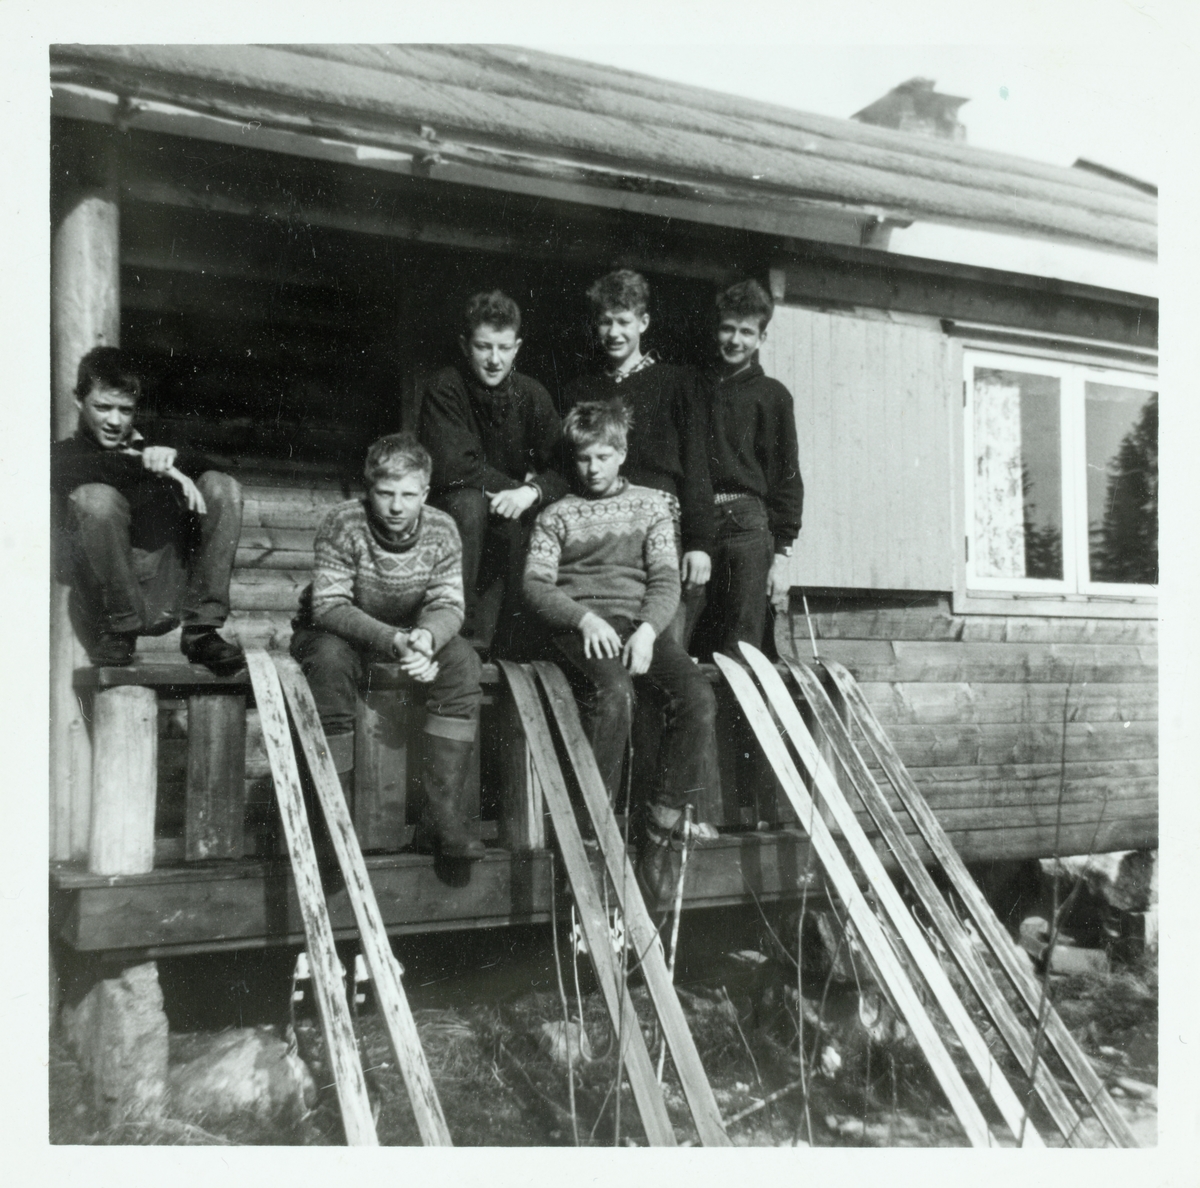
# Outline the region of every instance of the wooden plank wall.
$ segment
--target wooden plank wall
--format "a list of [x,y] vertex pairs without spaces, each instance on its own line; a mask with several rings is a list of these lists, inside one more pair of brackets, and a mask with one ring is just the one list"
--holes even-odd
[[801,471],[805,481],[804,525],[792,562],[792,585],[810,587],[917,590],[953,589],[955,553],[951,500],[958,485],[953,469],[951,400],[960,386],[950,373],[949,346],[936,321],[914,324],[858,314],[829,313],[783,304],[777,308],[760,356],[765,371],[789,387],[795,403]]
[[[841,661],[856,675],[867,698],[964,858],[1017,858],[1157,847],[1157,622],[1146,620],[953,615],[946,595],[920,598],[865,596],[861,599],[809,598],[820,655]],[[808,663],[813,653],[802,611],[791,622],[793,654]]]

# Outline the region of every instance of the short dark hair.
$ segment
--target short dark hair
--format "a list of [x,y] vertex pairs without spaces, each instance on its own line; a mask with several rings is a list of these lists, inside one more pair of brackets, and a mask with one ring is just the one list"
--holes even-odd
[[137,401],[141,394],[141,378],[129,355],[114,346],[100,346],[92,349],[84,355],[79,364],[74,395],[82,401],[98,385],[127,394]]
[[628,435],[632,427],[632,417],[629,409],[621,399],[579,402],[568,413],[563,424],[564,439],[572,450],[600,443],[622,450],[627,449]]
[[630,269],[622,269],[610,273],[597,280],[587,291],[587,297],[597,315],[607,310],[629,310],[639,315],[647,312],[650,296],[650,286],[642,275]]
[[369,448],[364,465],[364,478],[368,486],[372,486],[382,478],[398,478],[411,473],[422,473],[428,482],[432,469],[432,457],[412,432],[408,430],[378,438]]
[[478,292],[470,298],[464,310],[462,323],[464,336],[469,340],[478,327],[485,324],[497,329],[513,328],[514,334],[519,334],[521,325],[521,311],[516,302],[501,290],[497,289],[489,292]]
[[760,331],[765,329],[773,316],[774,302],[769,292],[757,280],[749,279],[730,286],[716,297],[718,316],[722,318],[729,317],[739,318],[748,317],[758,317],[760,325]]

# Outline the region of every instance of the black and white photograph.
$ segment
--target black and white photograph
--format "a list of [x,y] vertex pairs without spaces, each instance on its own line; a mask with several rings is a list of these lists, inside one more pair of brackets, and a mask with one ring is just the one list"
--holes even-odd
[[[1161,432],[1159,314],[1186,254],[1159,265],[1159,190],[1195,159],[1194,114],[1181,114],[1197,28],[1174,6],[1097,4],[1097,29],[1014,5],[1014,30],[957,31],[943,4],[828,11],[703,3],[505,21],[350,6],[346,19],[138,20],[34,20],[22,76],[41,98],[14,247],[33,259],[20,413],[34,467],[7,508],[25,587],[7,681],[29,761],[12,759],[26,919],[39,1095],[32,1141],[82,1173],[81,1147],[312,1147],[773,1148],[776,1173],[803,1176],[810,1149],[976,1148],[1163,1149],[1196,1139],[1195,1091],[1167,1100],[1197,1036],[1182,967],[1166,988],[1160,1038],[1160,965],[1187,959],[1186,895],[1173,880],[1196,852],[1196,780],[1181,696],[1194,684],[1194,499],[1188,368],[1165,365]],[[1160,579],[1159,446],[1167,472]]]

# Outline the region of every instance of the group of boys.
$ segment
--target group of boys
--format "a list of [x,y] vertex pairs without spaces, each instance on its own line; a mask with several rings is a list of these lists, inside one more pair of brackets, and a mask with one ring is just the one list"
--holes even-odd
[[[564,664],[610,797],[617,800],[636,695],[645,692],[663,709],[658,786],[641,816],[641,869],[650,885],[683,825],[684,805],[716,794],[715,703],[710,685],[685,648],[704,654],[763,639],[768,603],[788,590],[787,559],[800,526],[803,495],[791,398],[784,386],[766,377],[756,357],[774,308],[769,294],[753,280],[734,285],[717,298],[719,367],[710,375],[663,362],[641,347],[649,322],[649,286],[639,274],[625,269],[599,279],[588,293],[605,368],[572,381],[561,394],[563,419],[546,389],[513,367],[521,345],[519,308],[501,292],[477,294],[468,304],[459,342],[465,365],[443,369],[425,386],[418,433],[394,433],[373,443],[364,466],[367,496],[332,507],[316,531],[313,581],[302,598],[291,647],[309,679],[336,766],[346,783],[354,761],[355,698],[372,658],[397,661],[424,702],[423,811],[415,845],[449,858],[475,860],[484,853],[464,819],[460,800],[479,723],[481,652],[518,658],[551,657]],[[147,446],[131,426],[138,382],[117,351],[102,347],[83,359],[77,391],[81,429],[53,448],[52,465],[82,633],[96,664],[130,663],[135,637],[183,626],[181,647],[188,658],[221,672],[237,671],[241,651],[216,634],[228,611],[228,586],[240,524],[240,496],[234,481],[167,447]]]

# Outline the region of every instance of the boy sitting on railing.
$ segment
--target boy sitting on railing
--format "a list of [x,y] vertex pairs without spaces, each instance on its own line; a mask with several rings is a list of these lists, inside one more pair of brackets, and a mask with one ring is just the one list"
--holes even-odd
[[662,703],[666,725],[659,756],[660,777],[654,799],[644,810],[639,851],[639,876],[654,898],[664,893],[673,836],[681,830],[684,804],[716,794],[719,778],[715,733],[715,696],[704,674],[674,639],[664,633],[671,623],[680,599],[680,575],[670,497],[663,492],[632,484],[619,473],[626,456],[631,414],[621,401],[577,403],[564,422],[564,438],[573,455],[579,494],[570,494],[538,515],[523,579],[526,601],[553,639],[552,658],[563,661],[580,703],[584,724],[611,801],[619,806],[618,791],[636,696],[645,692]]
[[94,666],[126,666],[132,663],[138,635],[161,635],[182,624],[180,649],[189,661],[202,664],[218,675],[232,675],[245,665],[242,649],[217,634],[229,614],[229,587],[242,522],[242,494],[236,480],[212,468],[203,457],[148,443],[133,425],[142,383],[130,359],[116,347],[96,347],[81,359],[75,392],[80,421],[74,435],[51,446],[51,478],[58,520],[59,566],[72,587],[72,617]]

